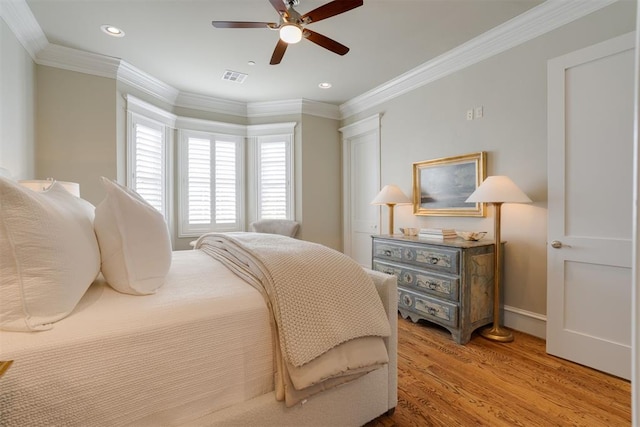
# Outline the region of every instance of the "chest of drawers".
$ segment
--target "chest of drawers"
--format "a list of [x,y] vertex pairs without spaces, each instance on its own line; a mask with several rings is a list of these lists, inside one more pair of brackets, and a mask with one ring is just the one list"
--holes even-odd
[[492,322],[494,274],[494,244],[485,242],[473,242],[460,239],[446,239],[441,241],[416,237],[392,236],[373,236],[372,269],[397,276],[398,285],[398,309],[402,316],[416,322],[421,319],[438,324],[449,330],[455,342],[459,344],[467,344],[474,330]]

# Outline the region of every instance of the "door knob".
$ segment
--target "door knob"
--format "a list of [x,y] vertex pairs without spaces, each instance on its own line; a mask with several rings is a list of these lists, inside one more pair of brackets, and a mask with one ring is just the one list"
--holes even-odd
[[557,249],[562,248],[563,246],[562,242],[558,241],[559,240],[555,240],[551,242],[551,247]]

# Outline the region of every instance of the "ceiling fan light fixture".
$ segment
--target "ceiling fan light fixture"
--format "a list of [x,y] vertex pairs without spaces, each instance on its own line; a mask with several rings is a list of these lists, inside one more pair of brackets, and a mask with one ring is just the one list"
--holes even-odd
[[289,44],[294,44],[300,42],[302,38],[302,29],[298,26],[294,24],[286,24],[281,27],[279,32],[281,40]]

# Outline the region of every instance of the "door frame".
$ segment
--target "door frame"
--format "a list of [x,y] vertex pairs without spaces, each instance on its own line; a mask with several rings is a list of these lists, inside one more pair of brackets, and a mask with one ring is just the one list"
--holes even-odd
[[638,346],[640,342],[640,276],[639,272],[640,264],[640,215],[638,203],[640,196],[640,79],[640,7],[636,7],[635,60],[635,94],[634,106],[635,110],[634,117],[634,145],[633,168],[634,179],[633,200],[632,263],[632,346],[631,399],[632,413],[631,426],[640,426],[640,350]]
[[[630,32],[561,56],[548,61],[548,141],[560,140],[564,139],[565,132],[564,105],[565,83],[564,76],[567,69],[589,62],[597,58],[603,58],[634,49],[636,34]],[[549,277],[549,271],[551,267],[550,252],[558,249],[550,249],[548,245],[547,286],[547,351],[549,351],[550,340],[553,336],[549,328],[552,316],[557,322],[557,313],[551,311],[549,302],[553,299],[553,293],[549,288],[551,281]],[[547,246],[556,236],[551,235],[552,230],[564,229],[564,225],[557,221],[564,221],[564,219],[554,217],[549,214],[547,228],[548,241]],[[557,168],[559,163],[565,162],[564,146],[562,156],[553,156],[549,149],[547,162],[548,172]],[[633,362],[633,353],[634,345],[633,341],[634,331],[632,322],[631,329],[631,339],[630,346],[625,347],[630,350],[626,357],[626,363]],[[595,359],[589,354],[583,356],[572,361],[590,366]],[[550,213],[556,199],[550,189],[548,195],[548,208]],[[613,374],[634,378],[634,372],[627,369],[626,374],[622,369]],[[619,359],[623,359],[623,344],[615,344],[621,349],[615,353]],[[632,253],[630,266],[632,275],[631,280],[632,293],[634,284],[633,271],[633,255]],[[629,243],[632,252],[635,232],[632,228]],[[564,243],[573,244],[571,239],[564,237]],[[557,355],[558,349],[555,345],[551,354]],[[634,318],[632,303],[631,319]],[[559,186],[564,187],[564,180]]]
[[[343,252],[350,256],[352,253],[352,227],[351,223],[352,203],[352,194],[351,151],[352,141],[357,138],[365,134],[373,133],[377,144],[376,151],[376,164],[372,166],[376,174],[377,188],[380,188],[381,178],[381,145],[380,130],[381,114],[376,114],[369,117],[338,129],[343,134],[341,139],[343,156],[342,173],[342,180],[343,184],[342,188],[343,202]],[[379,230],[381,225],[380,209],[376,209],[376,221]]]

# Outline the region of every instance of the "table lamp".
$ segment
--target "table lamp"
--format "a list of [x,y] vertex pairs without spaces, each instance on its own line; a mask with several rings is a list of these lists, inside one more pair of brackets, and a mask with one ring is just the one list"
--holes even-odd
[[394,223],[394,208],[396,204],[412,204],[411,200],[395,185],[385,185],[371,203],[373,205],[387,205],[389,208],[389,235],[393,235]]
[[532,203],[531,199],[515,185],[511,179],[506,176],[488,176],[481,184],[469,197],[465,202],[472,203],[490,203],[494,205],[494,238],[495,242],[494,271],[494,283],[493,326],[481,330],[480,334],[485,338],[501,342],[510,342],[514,340],[512,332],[500,326],[500,313],[499,315],[502,262],[501,231],[501,207],[503,203]]
[[46,190],[54,183],[52,182],[57,182],[62,185],[63,188],[76,197],[80,197],[79,185],[78,183],[62,181],[58,181],[51,178],[44,180],[20,180],[18,181],[21,185],[30,189],[34,191],[41,192]]

